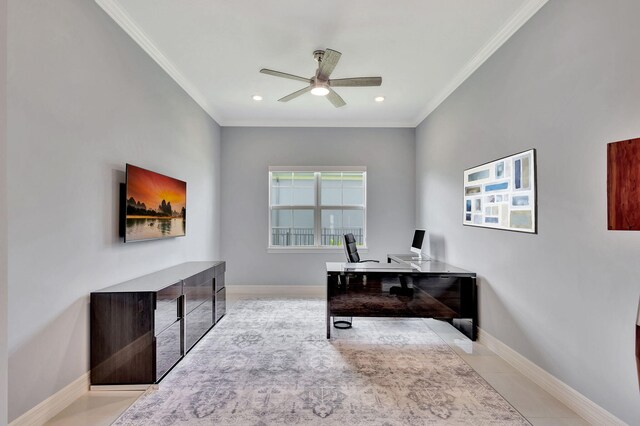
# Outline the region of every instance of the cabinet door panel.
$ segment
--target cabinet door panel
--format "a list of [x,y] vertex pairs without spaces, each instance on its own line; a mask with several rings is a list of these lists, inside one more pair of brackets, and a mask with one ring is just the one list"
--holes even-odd
[[95,385],[130,384],[153,383],[154,370],[152,365],[154,332],[152,328],[153,304],[153,294],[148,292],[131,293],[91,293],[91,382]]
[[212,297],[186,315],[185,320],[186,351],[188,351],[209,329],[213,324],[213,298]]
[[181,325],[181,321],[177,321],[157,336],[156,337],[156,381],[159,381],[167,371],[181,359],[182,355]]

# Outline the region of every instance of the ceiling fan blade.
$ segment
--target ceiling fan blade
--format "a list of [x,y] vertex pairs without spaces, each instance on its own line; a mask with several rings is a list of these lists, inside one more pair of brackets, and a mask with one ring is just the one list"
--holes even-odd
[[286,73],[268,69],[261,69],[260,72],[261,73],[278,77],[284,78],[301,81],[303,82],[310,83],[311,79]]
[[302,89],[292,93],[282,98],[278,99],[278,101],[283,102],[287,102],[298,97],[303,94],[310,91],[311,90],[311,86],[309,86]]
[[337,108],[344,106],[346,103],[337,93],[330,88],[329,87],[329,92],[326,96],[327,99]]
[[377,86],[381,86],[382,82],[382,77],[358,77],[354,78],[331,79],[328,85],[335,87],[358,87]]
[[329,49],[325,49],[322,59],[320,63],[318,71],[318,75],[319,79],[324,80],[328,80],[330,75],[333,71],[337,64],[341,56],[340,52]]

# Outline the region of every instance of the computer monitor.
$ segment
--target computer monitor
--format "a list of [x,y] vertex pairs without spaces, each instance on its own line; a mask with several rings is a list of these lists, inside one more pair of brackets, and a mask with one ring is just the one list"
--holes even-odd
[[411,259],[418,260],[422,260],[422,247],[424,239],[425,233],[425,229],[415,229],[411,250],[410,251],[419,255],[415,258]]

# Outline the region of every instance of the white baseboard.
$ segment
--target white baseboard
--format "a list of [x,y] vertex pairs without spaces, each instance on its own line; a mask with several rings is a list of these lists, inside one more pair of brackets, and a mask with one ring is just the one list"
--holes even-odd
[[478,340],[514,367],[521,373],[571,409],[588,422],[595,425],[618,425],[623,426],[627,424],[571,387],[529,360],[484,330],[479,329]]
[[89,389],[91,391],[109,391],[117,392],[138,391],[146,391],[151,387],[156,385],[144,384],[139,384],[137,385],[91,385]]
[[326,286],[321,285],[317,286],[301,285],[226,285],[226,294],[228,298],[269,297],[298,298],[326,298]]
[[43,401],[21,416],[10,423],[10,426],[41,426],[55,416],[81,396],[88,392],[90,384],[90,373],[89,371],[62,389]]

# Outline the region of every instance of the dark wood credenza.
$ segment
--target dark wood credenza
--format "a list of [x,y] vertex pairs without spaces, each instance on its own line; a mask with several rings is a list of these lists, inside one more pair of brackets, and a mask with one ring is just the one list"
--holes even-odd
[[226,265],[224,261],[188,262],[91,293],[90,324],[90,346],[91,382],[92,386],[107,385],[140,385],[157,383],[224,315],[226,307],[225,273]]

